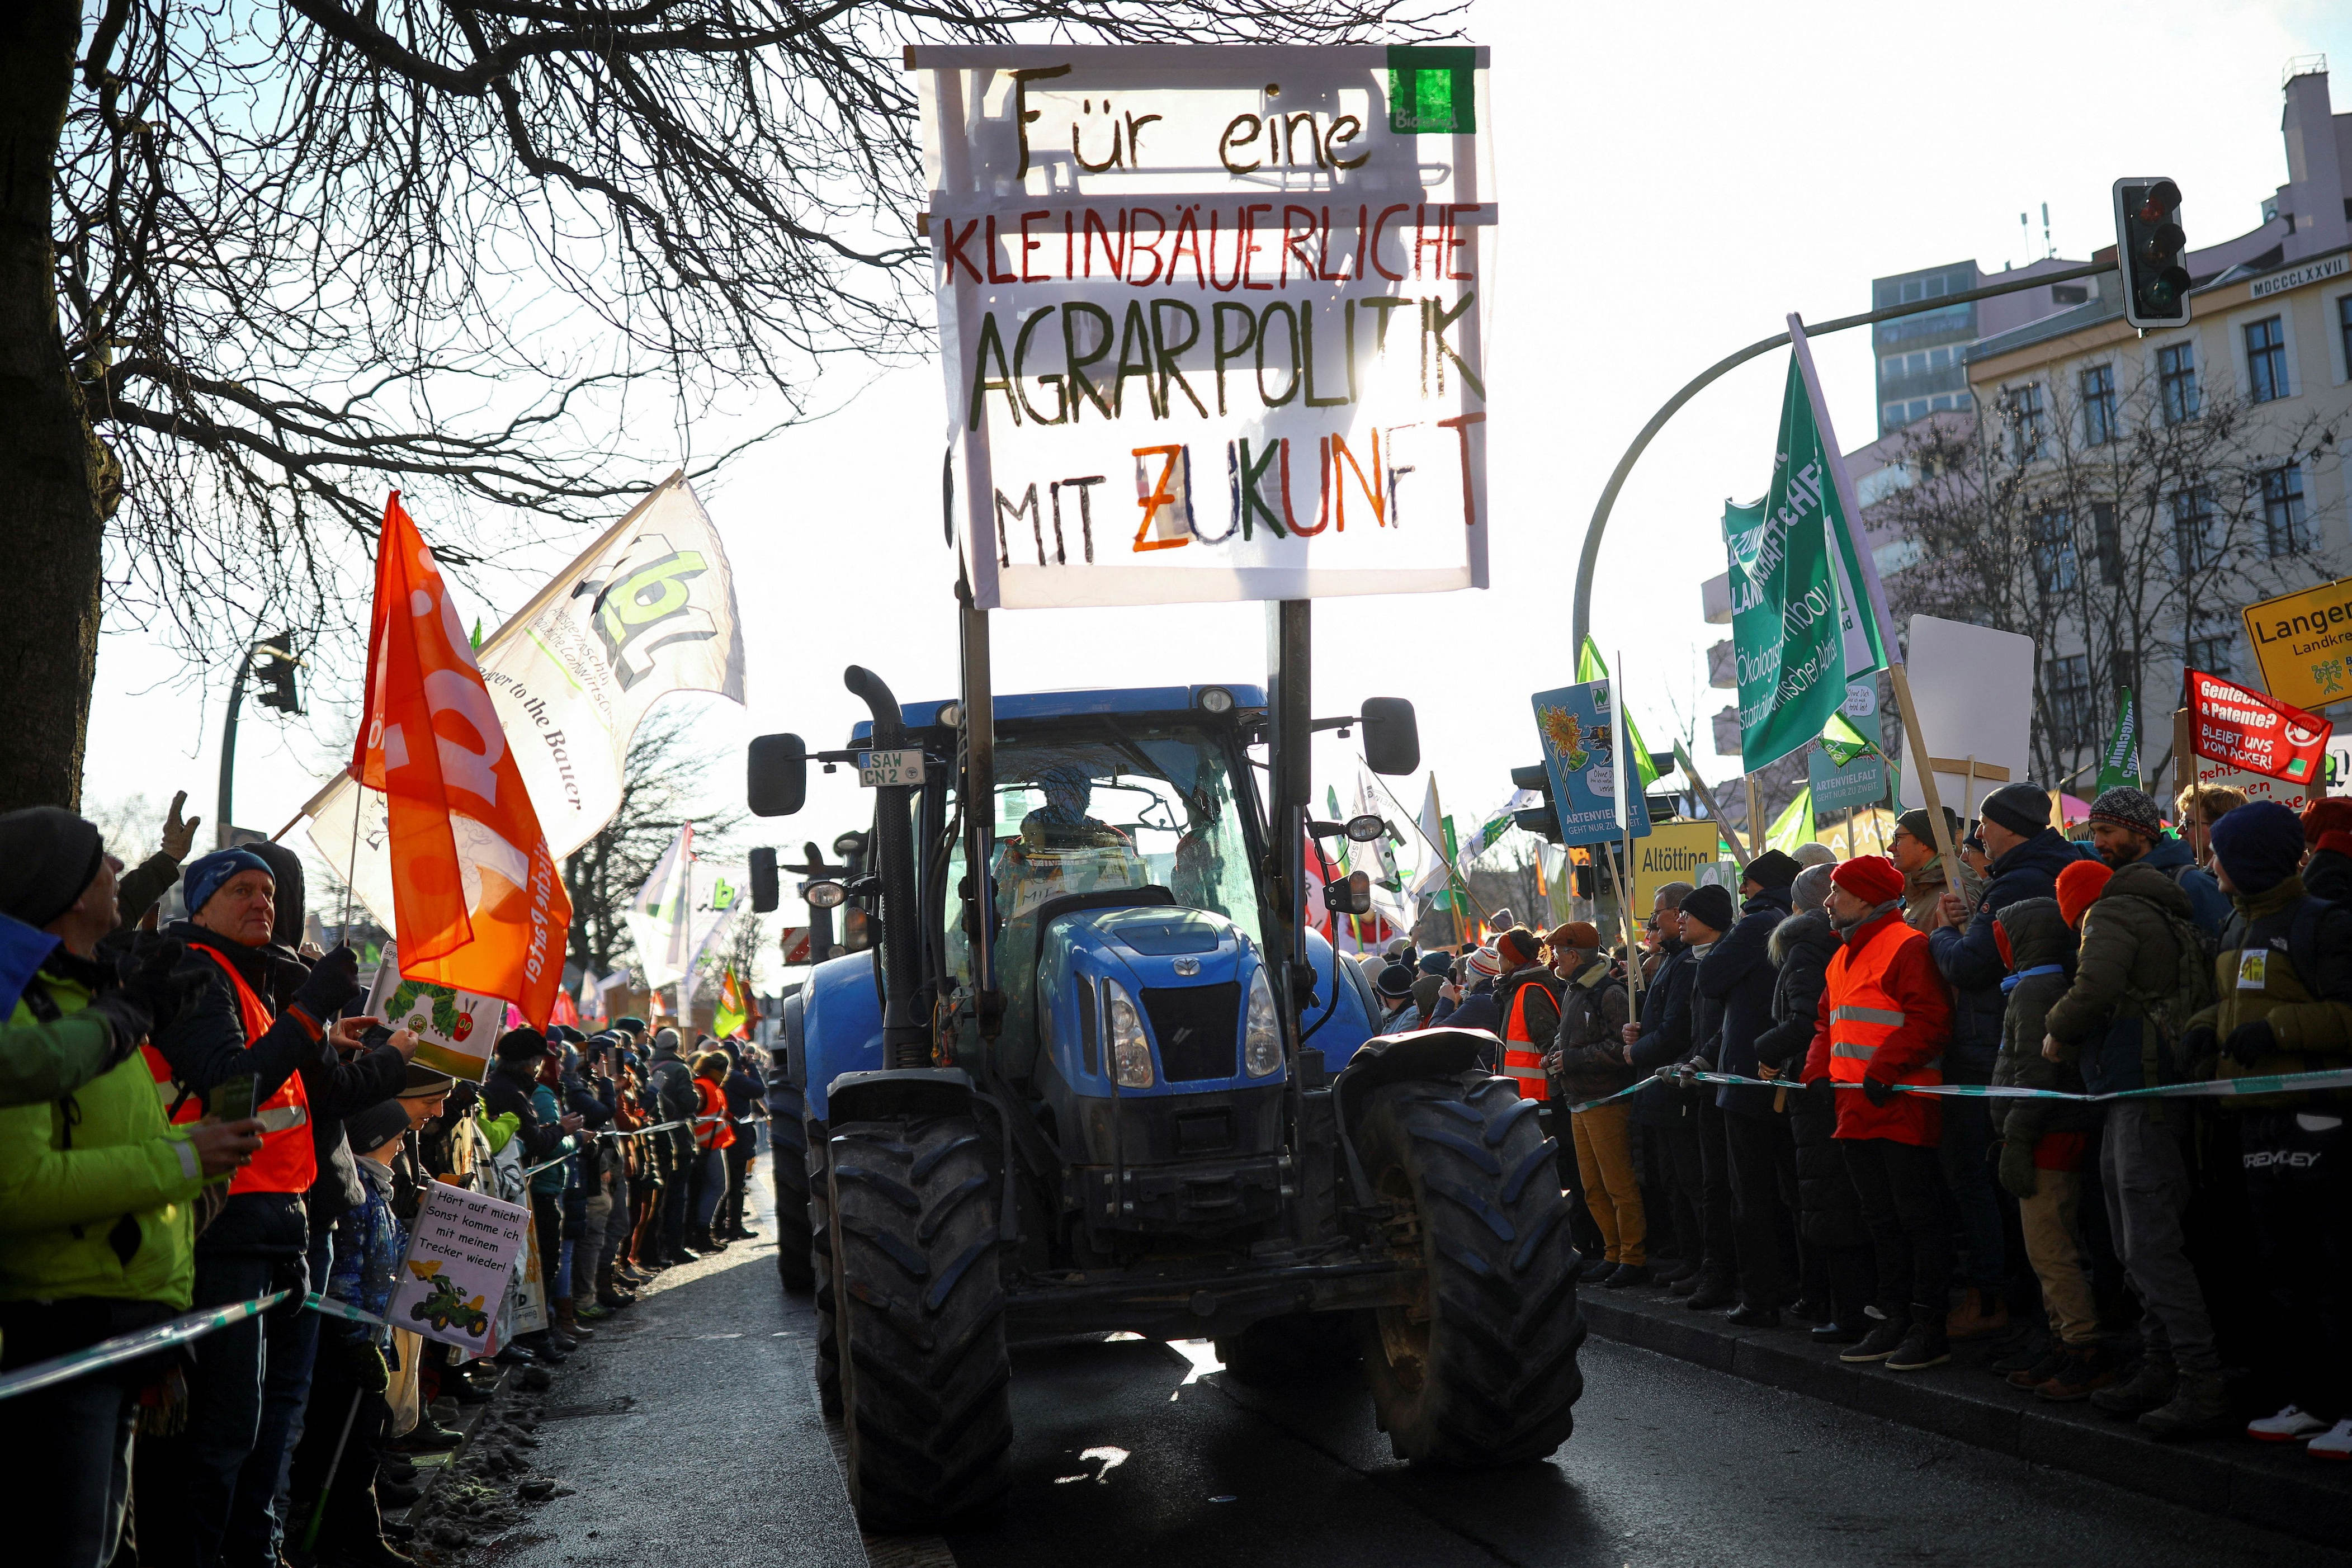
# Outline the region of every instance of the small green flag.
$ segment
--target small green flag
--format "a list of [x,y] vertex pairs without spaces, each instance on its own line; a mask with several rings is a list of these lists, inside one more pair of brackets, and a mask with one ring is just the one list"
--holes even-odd
[[472,629],[470,639],[471,647],[478,651],[483,640],[482,625],[478,616]]
[[1810,785],[1801,789],[1790,805],[1772,824],[1767,832],[1765,847],[1792,855],[1801,845],[1813,840],[1817,835]]
[[2101,793],[2118,787],[2141,788],[2142,783],[2136,710],[2129,689],[2117,688],[2118,715],[2116,730],[2102,753],[2097,786]]
[[1877,744],[1867,738],[1840,710],[1832,713],[1821,732],[1819,739],[1822,747],[1841,768],[1846,766],[1857,757],[1878,750]]
[[[1627,745],[1634,755],[1637,774],[1644,793],[1660,776],[1622,695],[1619,694],[1617,700],[1622,712]],[[1579,683],[1612,679],[1610,673],[1591,637],[1588,634],[1579,656],[1576,679]]]

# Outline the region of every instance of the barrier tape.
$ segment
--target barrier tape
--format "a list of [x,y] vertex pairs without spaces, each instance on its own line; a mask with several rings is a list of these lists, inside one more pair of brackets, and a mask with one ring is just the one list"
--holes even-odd
[[[2011,1085],[1889,1085],[1899,1093],[1959,1098],[2035,1099],[2094,1104],[2132,1099],[2234,1097],[2352,1087],[2352,1068],[2284,1075],[2269,1075],[2166,1085],[2095,1094],[2041,1089]],[[1669,1066],[1609,1095],[1569,1106],[1572,1114],[1627,1098],[1654,1081],[1685,1086],[1700,1083],[1787,1089],[1807,1087],[1798,1079],[1766,1079],[1695,1070],[1684,1070]],[[1834,1089],[1861,1090],[1860,1082],[1832,1081]]]
[[[730,1119],[713,1116],[667,1121],[643,1128],[625,1130],[600,1130],[593,1136],[600,1139],[620,1140],[645,1136],[666,1131],[705,1125]],[[524,1170],[523,1175],[527,1178],[560,1164],[581,1151],[574,1149]],[[736,1125],[748,1125],[763,1118],[743,1116],[731,1119]]]
[[0,1376],[0,1400],[33,1391],[185,1342],[245,1320],[277,1305],[288,1293],[281,1291],[235,1305],[194,1312],[142,1331],[107,1340],[58,1357]]

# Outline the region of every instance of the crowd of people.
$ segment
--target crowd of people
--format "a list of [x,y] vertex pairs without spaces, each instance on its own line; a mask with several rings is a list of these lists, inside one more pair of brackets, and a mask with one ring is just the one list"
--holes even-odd
[[2330,1460],[2352,1460],[2352,1268],[2347,1268],[2347,1087],[2246,1084],[2242,1080],[2352,1068],[2352,799],[2321,799],[2301,814],[2211,784],[2182,791],[2172,815],[2137,787],[2104,791],[2072,837],[2052,823],[2052,795],[2021,782],[1993,791],[1973,822],[1903,813],[1885,855],[1838,856],[1819,842],[1748,859],[1738,889],[1674,882],[1657,891],[1634,956],[1580,921],[1541,934],[1514,924],[1481,946],[1417,956],[1402,942],[1367,963],[1391,1033],[1436,1026],[1483,1028],[1497,1037],[1493,1066],[1544,1102],[1576,1206],[1582,1282],[1612,1290],[1659,1290],[1740,1327],[1802,1331],[1851,1363],[1913,1374],[1948,1364],[1954,1341],[1997,1340],[1991,1371],[2045,1401],[2087,1403],[2163,1440],[2237,1433]]
[[[406,1563],[407,1528],[383,1514],[415,1499],[415,1456],[461,1442],[433,1411],[488,1401],[513,1369],[535,1387],[658,1272],[751,1237],[740,1205],[764,1095],[761,1054],[741,1042],[710,1042],[690,1056],[678,1031],[625,1017],[594,1036],[566,1026],[507,1030],[479,1086],[419,1063],[417,1036],[364,1015],[357,954],[305,944],[301,861],[272,843],[188,858],[194,833],[175,807],[157,855],[126,868],[90,822],[53,806],[0,814],[0,993],[11,1008],[0,1044],[0,1375],[80,1356],[89,1369],[11,1396],[0,1413],[0,1487],[21,1561],[68,1567]],[[487,1360],[384,1321],[421,1200],[436,1180],[528,1203],[532,1214],[541,1305],[523,1310],[510,1289]],[[97,1363],[90,1347],[197,1312],[227,1321],[129,1361]],[[159,919],[162,900],[183,879],[185,919]]]

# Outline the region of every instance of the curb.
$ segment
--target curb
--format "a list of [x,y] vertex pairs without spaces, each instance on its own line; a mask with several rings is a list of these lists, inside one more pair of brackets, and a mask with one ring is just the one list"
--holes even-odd
[[1737,1330],[1716,1314],[1692,1314],[1676,1300],[1625,1299],[1625,1292],[1579,1292],[1591,1330],[1602,1337],[2013,1457],[2092,1478],[2128,1490],[2334,1546],[2352,1536],[2352,1468],[2315,1461],[2294,1445],[2260,1445],[2234,1435],[2179,1444],[2159,1443],[2084,1405],[2054,1405],[2008,1386],[1983,1369],[1993,1355],[1990,1341],[1955,1345],[1950,1366],[1906,1375],[1840,1362],[1834,1347],[1818,1347],[1790,1329]]

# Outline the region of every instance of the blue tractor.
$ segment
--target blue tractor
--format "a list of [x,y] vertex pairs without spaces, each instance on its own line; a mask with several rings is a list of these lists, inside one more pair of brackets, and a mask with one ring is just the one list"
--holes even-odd
[[[874,673],[852,667],[845,679],[873,716],[819,763],[859,765],[877,799],[862,875],[808,889],[814,906],[856,902],[879,934],[870,950],[819,963],[786,1008],[777,1110],[799,1117],[806,1188],[780,1173],[780,1247],[805,1254],[820,1321],[820,1392],[845,1426],[851,1500],[867,1529],[928,1529],[992,1504],[1008,1485],[1010,1342],[1114,1331],[1215,1341],[1230,1375],[1267,1382],[1360,1363],[1381,1423],[1402,1459],[1456,1467],[1539,1459],[1570,1436],[1584,1331],[1553,1142],[1509,1080],[1486,1070],[1492,1036],[1441,1029],[1379,1037],[1371,987],[1306,921],[1303,859],[1309,836],[1373,837],[1385,825],[1315,823],[1307,810],[1310,731],[1360,725],[1370,765],[1394,773],[1419,766],[1411,704],[1376,698],[1349,717],[1315,721],[1306,702],[1307,605],[1270,605],[1274,692],[1237,684],[992,695],[983,616],[966,602],[961,697],[901,705]],[[749,804],[762,816],[798,810],[811,755],[798,736],[766,735],[751,747]],[[1370,890],[1359,877],[1328,890],[1332,908],[1362,913]]]

